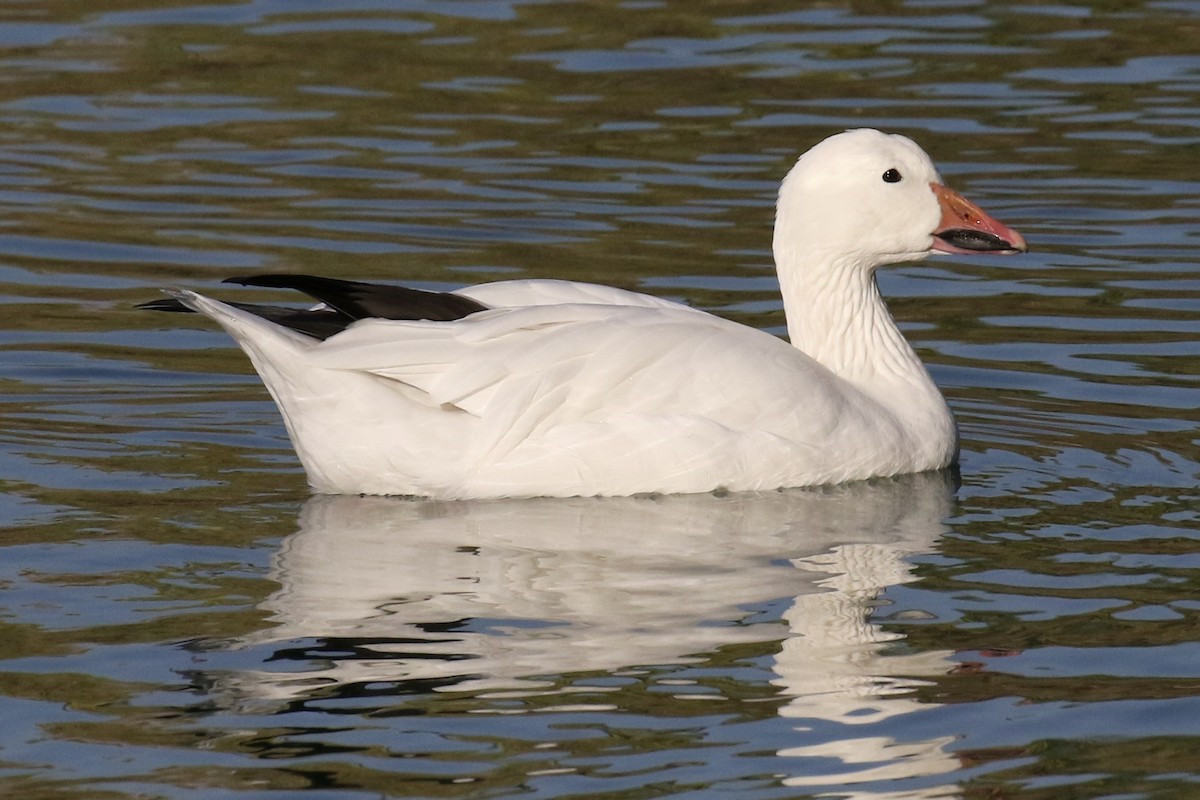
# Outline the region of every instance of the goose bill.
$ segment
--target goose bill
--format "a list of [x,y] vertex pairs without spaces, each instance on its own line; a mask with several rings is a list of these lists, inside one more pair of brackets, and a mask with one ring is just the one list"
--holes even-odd
[[1028,251],[1025,239],[1021,234],[992,217],[976,205],[958,193],[940,184],[932,183],[931,188],[937,198],[942,211],[942,218],[937,229],[933,233],[933,251],[958,254],[985,253],[1014,254]]

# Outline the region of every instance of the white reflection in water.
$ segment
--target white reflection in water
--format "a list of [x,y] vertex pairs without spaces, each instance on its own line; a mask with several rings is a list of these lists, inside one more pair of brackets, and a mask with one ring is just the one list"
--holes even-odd
[[[944,675],[952,668],[951,651],[929,651],[900,654],[884,652],[887,644],[903,638],[902,634],[885,631],[868,619],[873,604],[886,587],[913,580],[905,558],[932,544],[920,538],[920,526],[904,530],[901,540],[839,545],[819,555],[794,560],[796,567],[832,575],[818,583],[826,592],[798,596],[785,614],[790,632],[775,662],[775,682],[794,697],[780,712],[783,717],[834,722],[848,726],[865,725],[931,708],[929,703],[917,701],[910,693],[923,682],[918,676]],[[879,735],[854,736],[844,733],[836,739],[823,738],[779,751],[780,756],[835,760],[841,768],[785,779],[786,785],[810,788],[833,784],[859,784],[949,773],[959,768],[961,763],[944,749],[955,740],[952,736],[900,743]],[[838,791],[838,797],[860,800],[887,800],[958,797],[953,786],[940,786],[894,792],[883,790]],[[917,508],[905,523],[920,524]],[[926,519],[927,530],[936,530],[937,520]],[[804,726],[796,728],[801,735],[812,728]]]
[[[315,497],[304,506],[298,532],[284,540],[272,569],[281,588],[265,602],[276,625],[241,643],[249,645],[316,639],[329,643],[331,659],[307,650],[300,671],[246,671],[219,681],[242,708],[280,703],[343,686],[418,683],[443,689],[529,694],[554,686],[554,676],[655,664],[701,662],[705,654],[730,643],[780,641],[772,682],[789,699],[780,714],[796,720],[794,743],[778,755],[800,759],[790,784],[809,787],[840,785],[839,797],[946,797],[947,787],[908,790],[902,795],[868,789],[869,783],[948,773],[960,765],[945,749],[949,738],[897,743],[877,732],[854,739],[847,730],[933,707],[911,697],[921,677],[944,674],[952,668],[949,651],[896,654],[887,647],[903,635],[884,631],[868,617],[885,587],[912,580],[907,558],[932,549],[953,502],[953,479],[946,474],[927,475],[814,490],[719,496],[448,502],[349,497]],[[782,620],[751,621],[751,614],[787,603]],[[845,795],[845,784],[861,784],[864,791]]]

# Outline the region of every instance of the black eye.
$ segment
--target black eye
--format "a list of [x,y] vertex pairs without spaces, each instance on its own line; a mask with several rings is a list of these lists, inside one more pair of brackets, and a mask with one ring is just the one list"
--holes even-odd
[[899,171],[894,168],[889,168],[883,173],[882,178],[884,182],[893,183],[897,183],[901,181],[902,177]]

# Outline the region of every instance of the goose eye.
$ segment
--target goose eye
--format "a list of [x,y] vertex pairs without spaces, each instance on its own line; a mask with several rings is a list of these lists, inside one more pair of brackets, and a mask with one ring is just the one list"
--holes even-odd
[[898,170],[894,168],[889,168],[883,173],[882,178],[884,182],[893,183],[897,183],[901,181],[902,177]]

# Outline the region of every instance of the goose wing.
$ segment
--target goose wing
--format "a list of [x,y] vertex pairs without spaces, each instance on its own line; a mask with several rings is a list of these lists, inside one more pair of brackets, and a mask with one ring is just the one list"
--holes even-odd
[[454,322],[415,322],[372,319],[359,321],[342,333],[312,348],[307,356],[316,367],[364,372],[414,388],[425,405],[474,416],[472,449],[476,458],[495,458],[539,436],[574,425],[577,433],[642,429],[648,420],[685,428],[767,432],[781,436],[819,436],[831,429],[850,400],[836,378],[801,352],[769,334],[679,306],[673,308],[575,304],[492,309]]

